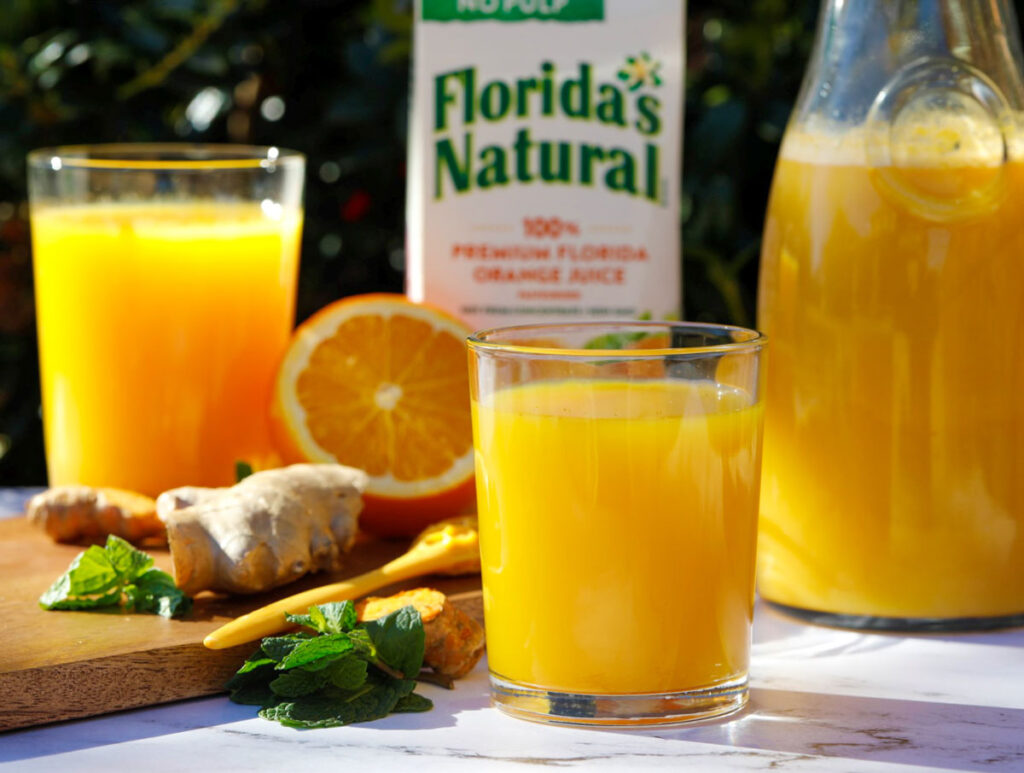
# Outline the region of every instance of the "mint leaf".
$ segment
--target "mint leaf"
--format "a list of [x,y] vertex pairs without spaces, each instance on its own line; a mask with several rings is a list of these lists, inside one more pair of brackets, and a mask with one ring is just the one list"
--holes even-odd
[[345,657],[331,664],[324,672],[329,682],[336,687],[346,690],[354,690],[360,688],[367,681],[368,665],[367,661],[357,657]]
[[357,652],[361,655],[371,659],[376,658],[376,649],[371,638],[369,633],[364,626],[368,625],[364,623],[359,626],[348,633],[349,638],[353,643]]
[[269,688],[277,695],[288,698],[295,698],[311,694],[323,687],[327,680],[327,675],[321,671],[313,672],[301,669],[293,669],[280,674],[269,683]]
[[118,573],[103,548],[93,545],[74,559],[69,567],[67,574],[69,580],[68,594],[75,596],[88,596],[109,591],[116,586],[119,578]]
[[122,591],[118,588],[106,594],[88,597],[73,596],[65,594],[61,595],[62,586],[59,581],[40,598],[40,606],[47,610],[66,611],[85,611],[118,606]]
[[231,677],[224,687],[230,692],[230,699],[234,702],[246,705],[273,706],[279,699],[268,685],[278,675],[274,669],[275,661],[264,657],[261,649],[251,655],[236,674]]
[[125,586],[126,607],[129,611],[152,612],[167,618],[185,615],[191,608],[192,600],[177,587],[170,575],[156,568],[150,568],[141,573],[136,580],[136,584]]
[[294,615],[286,612],[285,617],[286,621],[301,626],[316,629],[316,625],[309,614],[304,614]]
[[331,662],[354,649],[354,645],[346,634],[326,634],[301,642],[278,663],[277,670],[304,667],[308,670],[313,670],[326,667]]
[[348,707],[329,696],[319,695],[299,701],[278,703],[260,710],[259,714],[261,718],[276,721],[288,727],[307,729],[333,727],[349,724],[342,716]]
[[286,613],[285,617],[290,622],[313,629],[320,633],[335,634],[351,631],[357,624],[357,616],[354,604],[350,601],[332,602],[321,605],[310,607],[308,615],[294,615]]
[[129,611],[148,612],[168,617],[184,615],[191,609],[191,599],[178,588],[169,574],[153,567],[153,558],[136,549],[123,539],[109,535],[105,547],[91,546],[76,557],[65,572],[39,597],[40,606],[48,610],[91,610],[122,605]]
[[253,653],[238,670],[237,675],[245,674],[258,668],[265,665],[273,665],[277,662],[263,654],[262,647]]
[[401,698],[392,710],[394,712],[424,712],[430,710],[433,706],[432,701],[416,693],[412,693]]
[[259,682],[241,686],[231,691],[230,700],[236,703],[244,705],[255,705],[263,707],[270,707],[275,705],[280,699],[270,688],[267,682]]
[[413,677],[418,674],[422,666],[425,638],[422,622],[419,612],[413,606],[406,606],[378,620],[366,622],[364,627],[371,639],[381,660],[407,677]]
[[314,608],[320,612],[324,620],[325,631],[329,633],[339,633],[351,631],[357,624],[357,616],[355,605],[350,601],[326,603]]
[[127,541],[114,535],[108,535],[107,541],[103,551],[109,560],[112,567],[120,576],[129,581],[134,580],[153,565],[153,559],[145,553],[136,549]]
[[258,713],[261,717],[275,720],[289,727],[306,728],[333,727],[382,718],[392,711],[401,699],[412,692],[416,683],[410,680],[394,680],[382,675],[371,684],[349,696],[345,696],[343,692],[332,693],[327,691],[299,700],[282,702],[273,707],[265,708]]
[[269,658],[278,663],[285,659],[289,653],[293,650],[303,641],[310,640],[311,636],[302,632],[298,633],[264,638],[261,643],[261,648],[264,654]]
[[285,617],[286,621],[297,625],[317,630],[317,624],[312,618],[311,614],[304,614],[294,615],[286,612]]
[[349,706],[358,710],[360,718],[350,721],[369,721],[383,717],[392,711],[401,699],[412,693],[417,683],[413,680],[398,680],[390,678],[378,672],[368,673],[367,686],[372,688],[347,703]]
[[309,612],[308,617],[312,628],[320,633],[336,633],[339,631],[330,631],[327,626],[326,619],[320,606],[314,606],[309,608]]
[[255,685],[262,685],[267,686],[278,674],[273,667],[273,660],[268,663],[262,663],[254,664],[252,668],[245,670],[245,666],[233,675],[226,684],[225,688],[233,693],[238,690]]
[[253,468],[251,464],[243,460],[237,460],[235,463],[235,479],[236,483],[240,482],[253,474]]

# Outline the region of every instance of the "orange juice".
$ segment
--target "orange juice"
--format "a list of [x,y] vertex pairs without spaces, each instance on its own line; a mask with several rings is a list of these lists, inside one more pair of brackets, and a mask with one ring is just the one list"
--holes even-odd
[[292,326],[301,214],[248,204],[197,202],[93,205],[40,208],[32,212],[33,243],[43,405],[50,484],[118,485],[151,494],[182,484],[225,485],[233,482],[235,460],[261,460],[270,450],[265,420],[271,385]]
[[746,677],[752,605],[759,455],[760,410],[745,392],[707,382],[573,380],[536,383],[499,390],[473,406],[481,547],[489,664],[493,673],[513,682],[578,693],[617,694],[688,690]]
[[968,162],[943,162],[938,143],[951,138],[923,132],[903,168],[868,168],[862,137],[788,136],[776,172],[765,231],[760,292],[760,325],[772,344],[767,380],[759,581],[760,594],[773,601],[813,611],[897,618],[999,617],[1024,612],[1024,365],[1020,340],[1024,319],[1024,162],[1012,161],[1003,166],[981,154]]

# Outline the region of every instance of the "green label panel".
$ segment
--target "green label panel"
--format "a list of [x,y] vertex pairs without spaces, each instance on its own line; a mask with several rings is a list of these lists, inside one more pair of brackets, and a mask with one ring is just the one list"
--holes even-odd
[[535,20],[563,22],[602,21],[604,17],[604,0],[422,0],[422,19],[428,21],[484,21],[515,22]]

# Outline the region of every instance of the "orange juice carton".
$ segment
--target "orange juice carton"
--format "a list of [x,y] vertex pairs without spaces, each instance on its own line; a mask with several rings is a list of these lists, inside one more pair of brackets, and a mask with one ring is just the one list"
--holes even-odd
[[681,0],[417,0],[415,7],[414,60],[407,209],[408,234],[407,293],[411,299],[439,305],[477,329],[525,322],[677,317],[681,309],[679,197],[680,193],[685,3]]

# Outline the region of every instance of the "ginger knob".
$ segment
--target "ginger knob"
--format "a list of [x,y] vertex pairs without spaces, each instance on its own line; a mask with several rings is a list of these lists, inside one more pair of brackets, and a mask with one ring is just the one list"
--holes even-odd
[[188,488],[171,490],[161,495],[157,502],[158,513],[166,524],[176,583],[189,595],[205,589],[235,593],[256,593],[286,584],[308,573],[340,568],[342,554],[349,549],[355,536],[367,477],[364,472],[340,465],[302,464],[253,474],[230,488],[216,489]]
[[73,542],[104,539],[109,533],[135,543],[163,544],[166,540],[164,524],[157,516],[154,499],[135,492],[113,488],[94,488],[82,485],[66,485],[54,487],[32,497],[26,505],[26,514],[30,523],[42,529],[56,542]]

